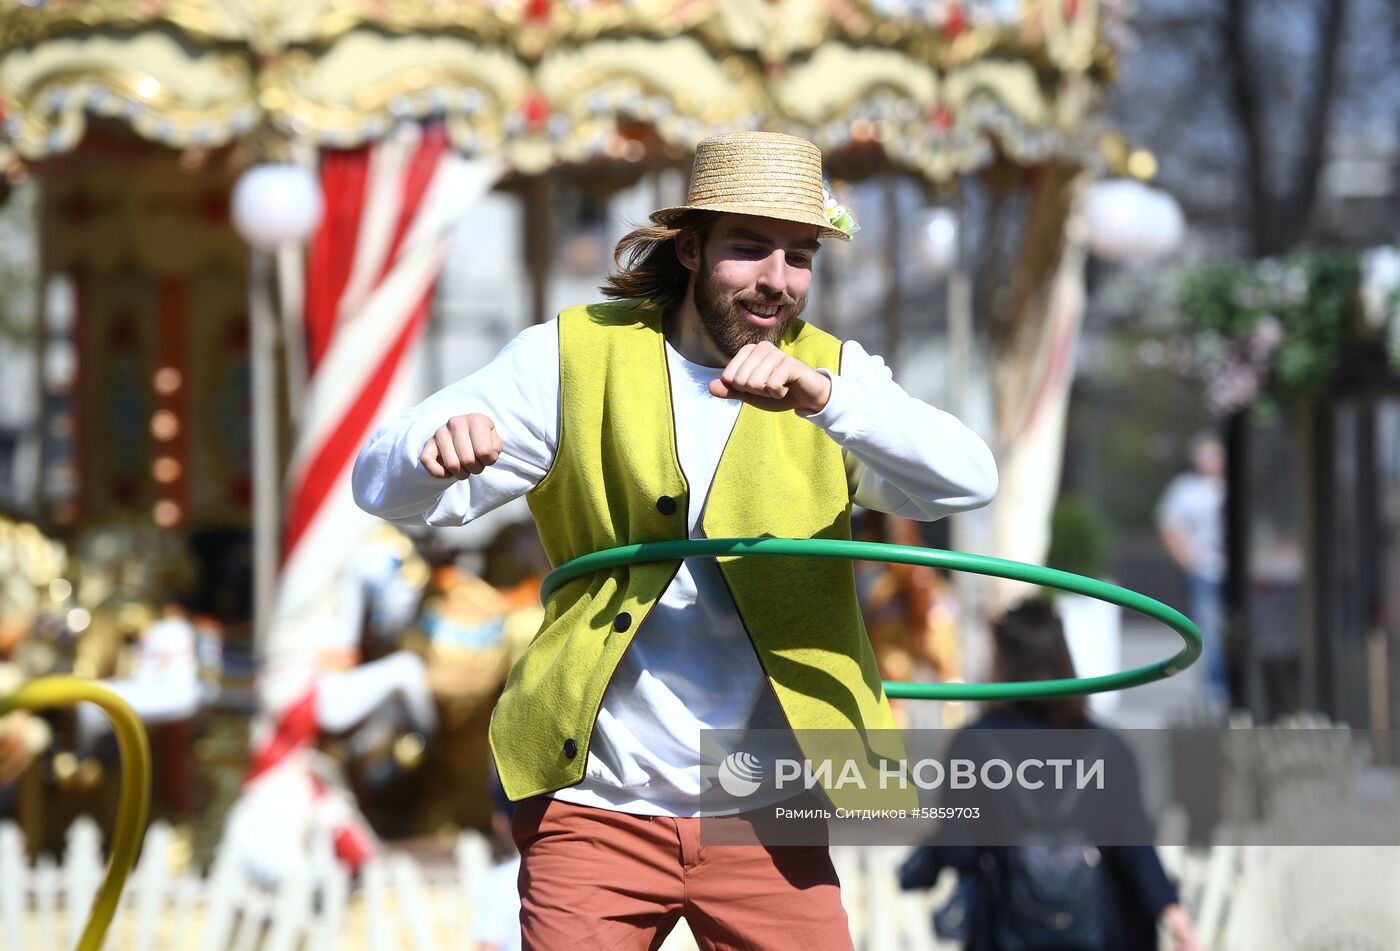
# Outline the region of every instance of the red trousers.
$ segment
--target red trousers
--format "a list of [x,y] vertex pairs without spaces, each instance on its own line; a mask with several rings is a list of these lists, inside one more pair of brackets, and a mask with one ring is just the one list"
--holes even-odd
[[518,803],[511,832],[522,857],[519,880],[524,951],[657,949],[683,916],[702,951],[849,951],[852,946],[838,882],[826,845],[701,845],[699,819],[635,815],[536,796]]

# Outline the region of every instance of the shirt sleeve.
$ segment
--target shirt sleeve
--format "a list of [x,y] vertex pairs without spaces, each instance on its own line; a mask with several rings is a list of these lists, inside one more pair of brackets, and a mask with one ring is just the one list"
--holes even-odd
[[833,381],[828,404],[816,414],[797,413],[820,427],[842,447],[854,502],[862,507],[929,522],[953,513],[988,505],[997,492],[999,481],[994,455],[985,441],[954,416],[912,396],[893,380],[892,372],[881,357],[867,353],[859,343],[847,340],[843,345],[840,374],[818,369]]
[[1155,519],[1159,531],[1182,528],[1185,485],[1182,476],[1176,476],[1170,482],[1159,500],[1154,512]]
[[[352,472],[353,499],[365,511],[397,524],[409,526],[462,525],[529,491],[542,480],[553,462],[559,430],[559,361],[558,318],[523,330],[486,366],[448,386],[377,428],[362,446]],[[497,462],[465,480],[435,478],[422,467],[419,456],[429,439],[451,417],[476,412],[492,419],[504,448]]]

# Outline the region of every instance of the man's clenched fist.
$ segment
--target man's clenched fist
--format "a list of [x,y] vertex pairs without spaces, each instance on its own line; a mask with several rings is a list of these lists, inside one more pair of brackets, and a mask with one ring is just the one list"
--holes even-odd
[[728,363],[719,379],[709,383],[709,390],[715,396],[743,401],[773,413],[795,409],[814,414],[825,407],[831,392],[831,380],[799,359],[786,353],[768,341],[743,346]]
[[425,445],[420,455],[420,461],[427,472],[437,478],[465,479],[474,474],[478,474],[497,461],[504,446],[491,420],[480,412],[451,417]]

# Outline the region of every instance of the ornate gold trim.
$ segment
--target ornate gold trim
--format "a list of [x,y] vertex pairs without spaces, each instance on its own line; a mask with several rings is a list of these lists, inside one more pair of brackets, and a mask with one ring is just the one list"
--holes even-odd
[[24,5],[18,0],[0,0],[0,49],[34,44],[65,35],[87,33],[97,30],[133,30],[165,24],[173,26],[192,38],[206,43],[236,41],[247,36],[235,19],[225,17],[223,28],[213,5],[205,0],[108,0],[84,0],[61,4]]
[[[1080,0],[1076,18],[1065,18],[1061,0],[1026,0],[1020,24],[972,25],[950,35],[940,24],[882,19],[868,0],[777,0],[772,16],[739,30],[733,16],[755,0],[648,0],[580,6],[549,0],[548,17],[531,16],[542,0],[437,0],[304,0],[282,21],[272,16],[290,0],[117,0],[23,9],[43,14],[21,27],[16,0],[0,0],[0,38],[7,44],[26,36],[31,58],[48,43],[90,36],[102,50],[74,49],[38,79],[29,66],[24,89],[6,89],[16,78],[0,64],[0,101],[9,113],[0,130],[0,145],[33,159],[69,148],[80,138],[88,113],[118,116],[144,136],[176,146],[221,144],[260,125],[336,148],[352,146],[387,133],[396,123],[441,116],[455,145],[469,152],[502,151],[524,172],[595,156],[615,136],[620,121],[650,122],[663,142],[689,149],[707,133],[759,126],[803,134],[830,151],[864,143],[878,145],[893,164],[937,181],[987,162],[997,150],[1022,163],[1094,155],[1099,138],[1092,113],[1114,62],[1096,27],[1100,0]],[[112,49],[150,35],[142,26],[174,26],[198,42],[168,45],[165,81],[206,70],[211,56],[235,79],[209,104],[193,105],[137,69],[114,69]],[[688,57],[686,82],[677,82],[677,68]],[[138,29],[130,38],[108,32],[115,27]]]

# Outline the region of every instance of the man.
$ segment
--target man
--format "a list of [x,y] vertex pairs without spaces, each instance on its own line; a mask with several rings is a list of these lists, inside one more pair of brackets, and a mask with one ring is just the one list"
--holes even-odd
[[1181,473],[1170,482],[1159,501],[1156,511],[1157,524],[1164,547],[1186,576],[1189,588],[1190,615],[1202,633],[1205,684],[1210,702],[1218,706],[1228,706],[1230,699],[1228,675],[1222,640],[1222,601],[1226,562],[1223,543],[1224,451],[1220,442],[1209,434],[1197,435],[1192,444],[1193,471]]
[[[800,320],[821,238],[848,238],[850,215],[826,197],[817,147],[790,136],[746,132],[708,138],[697,149],[687,205],[661,210],[617,246],[618,268],[602,289],[615,302],[576,308],[518,335],[490,365],[439,392],[373,434],[357,459],[353,482],[357,503],[372,513],[407,524],[457,525],[525,493],[552,564],[616,545],[690,537],[849,537],[851,504],[927,520],[987,504],[997,489],[996,467],[987,445],[955,418],[904,393],[881,360]],[[683,915],[702,948],[850,948],[837,879],[824,846],[703,846],[697,817],[730,809],[734,802],[700,766],[700,729],[841,730],[864,739],[895,726],[860,616],[850,564],[821,558],[699,558],[629,566],[574,579],[551,596],[541,629],[513,669],[491,720],[491,747],[506,794],[518,804],[511,829],[521,852],[521,920],[524,948],[655,948]]]

